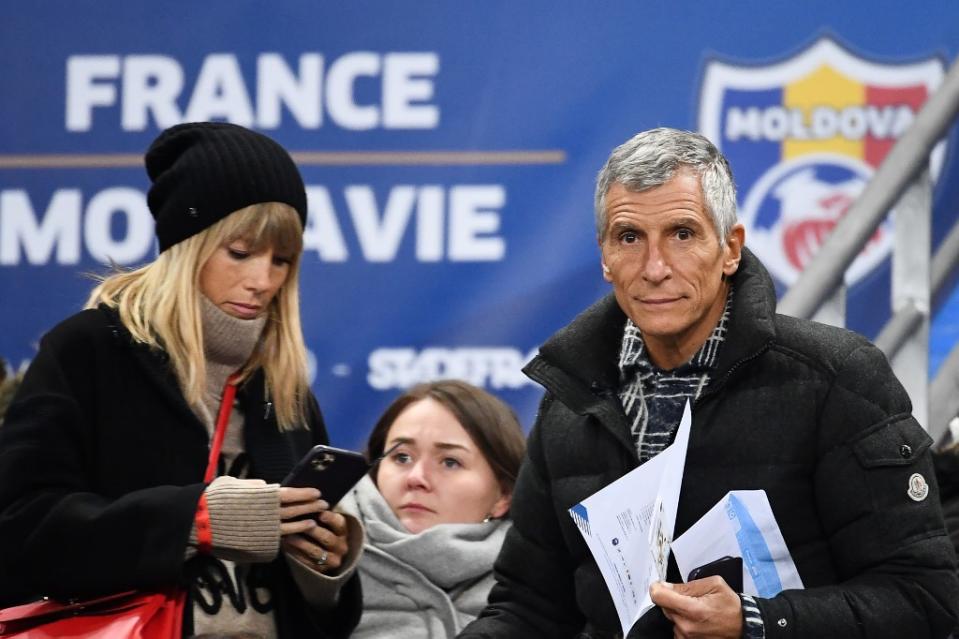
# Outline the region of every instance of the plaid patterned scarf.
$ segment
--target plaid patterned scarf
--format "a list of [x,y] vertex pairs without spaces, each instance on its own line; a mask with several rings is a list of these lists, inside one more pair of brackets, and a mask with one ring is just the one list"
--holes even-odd
[[670,371],[659,369],[649,359],[639,328],[629,319],[626,323],[619,359],[620,379],[619,397],[631,426],[631,432],[640,462],[644,463],[662,451],[671,443],[679,424],[686,401],[694,401],[708,384],[711,372],[715,367],[719,351],[725,338],[733,294],[730,288],[721,318],[709,337],[689,361]]

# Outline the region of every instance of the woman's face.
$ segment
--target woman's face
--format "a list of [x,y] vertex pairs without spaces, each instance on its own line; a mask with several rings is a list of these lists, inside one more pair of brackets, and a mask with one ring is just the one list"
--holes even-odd
[[477,523],[489,516],[501,517],[509,510],[510,496],[504,493],[489,464],[467,432],[448,409],[431,397],[409,404],[398,416],[388,431],[385,446],[386,450],[399,443],[398,448],[380,462],[377,473],[378,488],[400,522],[412,533],[418,533],[440,523]]
[[278,254],[271,248],[265,248],[257,252],[250,251],[246,242],[242,240],[235,240],[218,248],[202,267],[199,280],[200,291],[219,308],[230,315],[242,319],[252,319],[258,317],[268,309],[270,303],[287,279],[291,266],[292,256]]

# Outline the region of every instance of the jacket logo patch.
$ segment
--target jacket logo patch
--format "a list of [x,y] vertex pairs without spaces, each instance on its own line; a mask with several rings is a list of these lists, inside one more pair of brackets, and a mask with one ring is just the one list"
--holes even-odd
[[929,486],[924,477],[918,473],[914,473],[909,478],[907,495],[914,501],[919,502],[925,500],[929,492]]

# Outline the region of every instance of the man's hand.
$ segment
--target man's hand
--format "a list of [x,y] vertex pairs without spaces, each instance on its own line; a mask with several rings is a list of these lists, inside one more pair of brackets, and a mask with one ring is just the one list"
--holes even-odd
[[742,610],[740,597],[718,576],[712,576],[682,584],[672,584],[664,582],[654,583],[650,589],[651,600],[661,608],[665,615],[674,625],[674,639],[739,639],[742,635]]

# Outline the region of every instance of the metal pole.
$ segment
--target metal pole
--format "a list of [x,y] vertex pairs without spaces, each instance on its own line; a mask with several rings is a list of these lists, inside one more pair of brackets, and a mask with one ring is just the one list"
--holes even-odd
[[[901,309],[889,320],[875,340],[875,344],[890,358],[894,356],[908,336],[916,330],[922,317],[920,310],[913,305],[907,305]],[[940,244],[933,259],[931,269],[931,294],[934,299],[939,295],[949,273],[959,266],[959,222],[957,222]]]
[[930,417],[927,430],[929,434],[936,442],[940,441],[947,430],[950,421],[959,414],[959,345],[957,345],[941,365],[936,376],[931,385],[930,400]]
[[957,222],[940,244],[933,259],[931,276],[932,292],[934,296],[938,295],[949,274],[959,265],[959,222]]
[[924,167],[902,195],[896,205],[893,257],[892,264],[892,312],[911,307],[919,311],[921,318],[917,328],[907,336],[901,348],[891,360],[892,367],[911,399],[913,415],[921,425],[928,426],[929,369],[928,364],[929,313],[930,303],[932,182],[928,169]]
[[842,280],[844,273],[906,187],[926,164],[929,153],[936,143],[944,134],[959,109],[959,58],[952,65],[940,87],[923,106],[909,130],[896,143],[864,190],[833,230],[798,280],[787,292],[778,305],[779,312],[800,317],[811,317],[825,299],[829,297]]
[[890,360],[899,350],[905,341],[918,327],[923,317],[923,313],[913,304],[902,308],[889,320],[875,340],[875,344]]

